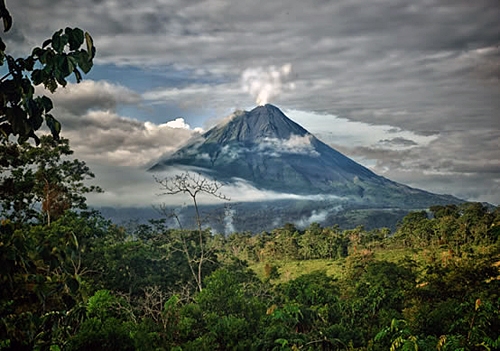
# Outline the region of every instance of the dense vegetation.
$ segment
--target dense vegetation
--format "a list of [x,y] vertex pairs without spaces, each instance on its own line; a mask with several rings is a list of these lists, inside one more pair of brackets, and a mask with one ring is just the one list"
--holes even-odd
[[[47,216],[52,207],[46,204],[37,212],[28,200],[37,196],[36,186],[17,203],[27,204],[16,211],[3,211],[0,233],[0,349],[11,350],[283,350],[331,350],[344,349],[383,350],[412,349],[417,350],[500,349],[500,298],[499,261],[500,209],[491,210],[479,203],[432,207],[429,212],[413,212],[406,216],[394,234],[385,228],[367,231],[361,227],[345,230],[335,227],[323,228],[315,223],[302,231],[290,225],[257,235],[234,233],[228,236],[214,235],[208,230],[183,230],[167,228],[161,219],[130,228],[116,227],[94,212],[74,210],[83,203],[66,204],[63,210],[54,202],[50,223]],[[70,193],[70,187],[60,187],[60,193]],[[197,272],[202,275],[202,286],[198,285]],[[52,164],[55,169],[65,168],[58,162]]]
[[[65,77],[74,74],[77,81],[91,68],[95,50],[89,35],[76,28],[58,32],[27,58],[15,59],[7,54],[4,42],[0,38],[0,66],[7,62],[9,71],[0,82],[0,350],[388,350],[500,350],[500,209],[491,209],[479,203],[431,207],[429,212],[412,212],[404,218],[394,233],[385,227],[368,231],[361,227],[343,229],[313,224],[303,230],[289,225],[256,235],[234,233],[228,236],[214,235],[200,224],[193,230],[167,228],[163,219],[128,228],[114,225],[86,207],[85,193],[101,190],[84,184],[93,175],[84,162],[64,158],[72,154],[67,140],[59,138],[60,124],[49,112],[53,105],[48,97],[34,97],[34,85],[44,84],[50,91],[66,83]],[[13,20],[0,0],[0,13],[7,31]],[[53,135],[40,137],[35,134],[44,120]],[[17,142],[10,141],[9,136],[17,136]],[[87,50],[80,49],[85,39]],[[32,139],[38,146],[27,144]]]

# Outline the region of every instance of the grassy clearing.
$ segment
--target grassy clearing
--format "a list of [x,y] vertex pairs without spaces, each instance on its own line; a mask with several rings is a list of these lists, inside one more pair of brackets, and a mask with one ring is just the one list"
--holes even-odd
[[[328,259],[316,259],[312,260],[276,260],[265,262],[250,263],[250,267],[257,275],[262,280],[266,278],[266,265],[276,268],[279,274],[278,278],[272,280],[273,283],[278,284],[292,280],[302,275],[318,271],[325,271],[327,275],[336,278],[340,278],[343,273],[346,259],[340,259],[336,260]],[[375,260],[382,261],[397,262],[407,257],[411,258],[420,263],[425,259],[419,251],[406,248],[375,248],[372,250]]]
[[[266,279],[266,264],[277,269],[278,277],[270,281],[274,284],[278,284],[292,280],[302,275],[318,271],[325,271],[328,276],[336,278],[341,278],[345,268],[346,260],[352,259],[357,255],[373,254],[373,258],[378,261],[385,261],[397,263],[407,258],[414,260],[418,266],[423,268],[427,264],[436,260],[441,261],[445,263],[460,256],[454,256],[454,254],[448,249],[438,248],[416,249],[397,247],[375,247],[370,250],[362,249],[356,252],[350,252],[349,258],[336,260],[328,259],[300,260],[272,260],[264,262],[251,263],[249,266],[257,275],[262,280]],[[491,262],[493,266],[495,264],[500,265],[499,257]],[[478,247],[475,252],[484,253],[485,248]]]
[[281,283],[292,280],[302,275],[311,273],[317,271],[325,271],[328,276],[336,277],[340,277],[342,273],[345,260],[315,259],[317,260],[308,260],[292,261],[288,260],[267,262],[261,262],[249,265],[250,267],[257,275],[261,279],[265,279],[265,269],[266,265],[277,268],[280,277],[271,281],[274,283]]

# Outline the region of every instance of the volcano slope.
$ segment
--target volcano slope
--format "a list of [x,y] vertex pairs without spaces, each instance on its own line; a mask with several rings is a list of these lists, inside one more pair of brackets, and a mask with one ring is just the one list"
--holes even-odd
[[175,166],[188,167],[208,177],[226,183],[244,182],[260,190],[308,197],[321,195],[325,198],[336,199],[349,207],[370,208],[397,208],[406,209],[425,208],[435,204],[457,203],[461,201],[451,196],[435,194],[398,183],[378,175],[327,145],[285,115],[279,108],[269,105],[259,106],[250,111],[236,111],[229,120],[209,130],[172,154],[161,158],[149,171],[158,172]]

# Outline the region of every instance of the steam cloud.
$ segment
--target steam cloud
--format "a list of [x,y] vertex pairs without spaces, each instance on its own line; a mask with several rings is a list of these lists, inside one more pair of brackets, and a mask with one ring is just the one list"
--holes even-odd
[[225,210],[225,216],[224,220],[225,228],[225,234],[228,235],[233,233],[236,231],[234,226],[233,219],[236,213],[236,211],[235,210],[228,207],[226,207]]
[[326,210],[318,210],[320,211],[313,210],[310,216],[308,217],[304,217],[299,220],[295,223],[299,228],[305,228],[315,222],[320,223],[324,222],[327,218],[329,214],[330,213]]
[[283,92],[293,90],[295,86],[293,82],[290,82],[292,69],[292,65],[288,63],[281,67],[271,66],[267,68],[260,67],[256,68],[249,68],[243,71],[241,78],[243,89],[246,92],[250,93],[255,98],[257,105],[265,105]]

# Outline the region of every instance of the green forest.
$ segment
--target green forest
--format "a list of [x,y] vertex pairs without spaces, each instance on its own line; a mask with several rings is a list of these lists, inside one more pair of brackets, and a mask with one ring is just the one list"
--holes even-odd
[[[0,84],[0,350],[391,350],[500,350],[500,209],[477,203],[431,207],[428,211],[410,212],[399,224],[396,230],[326,227],[314,223],[301,230],[291,224],[255,235],[250,233],[214,234],[197,219],[197,229],[181,229],[166,227],[167,220],[151,220],[148,224],[117,226],[87,207],[85,194],[102,189],[87,185],[93,174],[83,161],[72,159],[69,141],[59,136],[61,125],[50,113],[53,107],[50,98],[36,96],[34,87],[42,84],[51,91],[65,85],[69,75],[78,82],[91,68],[95,50],[90,35],[77,28],[68,28],[57,32],[26,58],[15,58],[7,54],[4,42],[0,38],[0,63],[6,70]],[[5,31],[10,30],[12,19],[2,0],[0,9]],[[44,121],[51,135],[38,135]]]
[[[235,233],[228,236],[215,235],[208,229],[185,230],[166,228],[164,219],[128,228],[114,225],[93,211],[78,210],[58,191],[51,208],[43,199],[48,189],[32,187],[32,193],[22,193],[23,199],[17,199],[15,212],[2,214],[0,245],[1,275],[0,308],[0,349],[11,350],[365,350],[494,350],[500,348],[500,253],[499,249],[500,209],[491,210],[479,203],[433,207],[428,211],[407,214],[394,233],[385,228],[367,231],[362,228],[344,229],[313,224],[301,231],[291,224],[261,234]],[[40,212],[32,212],[29,203],[38,199],[45,204]],[[53,170],[38,168],[34,179]],[[30,179],[26,175],[21,186],[30,186]]]

